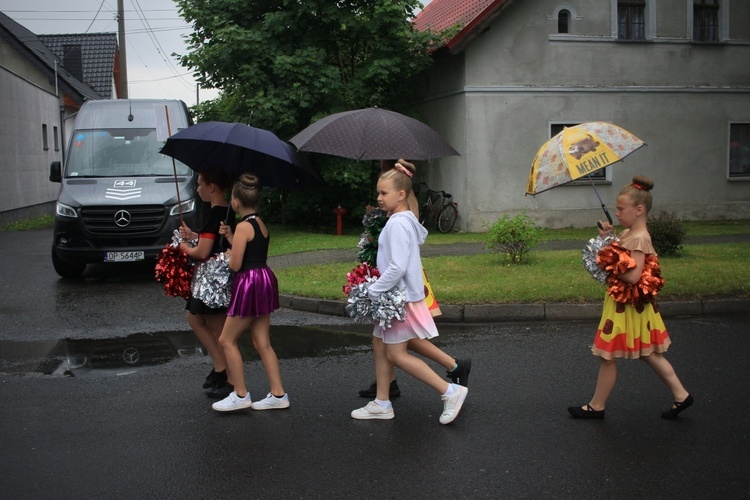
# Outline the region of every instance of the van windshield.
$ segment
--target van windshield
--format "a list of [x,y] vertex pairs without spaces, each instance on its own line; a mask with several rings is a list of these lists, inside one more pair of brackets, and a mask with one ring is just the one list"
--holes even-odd
[[[112,177],[135,176],[161,176],[174,175],[173,161],[171,157],[158,153],[164,143],[157,140],[156,129],[142,128],[79,130],[74,131],[66,167],[66,177]],[[189,167],[179,161],[175,160],[177,175],[185,175],[190,173]]]

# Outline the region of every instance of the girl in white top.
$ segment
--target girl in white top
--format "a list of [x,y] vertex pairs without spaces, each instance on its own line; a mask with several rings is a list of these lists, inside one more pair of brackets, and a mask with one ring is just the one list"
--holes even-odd
[[409,209],[408,200],[413,172],[402,165],[397,163],[396,167],[381,174],[377,187],[379,208],[392,213],[378,239],[377,267],[380,271],[380,277],[369,289],[370,298],[374,299],[396,286],[405,291],[407,317],[402,321],[394,320],[390,328],[385,329],[375,324],[373,335],[377,388],[377,398],[351,414],[354,419],[390,419],[394,417],[393,408],[388,396],[392,370],[394,365],[410,375],[422,381],[440,393],[444,403],[443,413],[440,417],[440,424],[448,424],[457,417],[468,392],[466,387],[446,382],[423,361],[407,352],[407,344],[411,342],[427,342],[438,334],[433,318],[424,300],[425,296],[419,247],[426,239],[427,231]]

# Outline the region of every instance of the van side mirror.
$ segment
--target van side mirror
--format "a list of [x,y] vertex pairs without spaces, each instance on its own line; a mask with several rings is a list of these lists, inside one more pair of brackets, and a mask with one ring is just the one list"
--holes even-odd
[[61,183],[61,161],[53,161],[50,166],[50,170],[49,179],[52,182],[56,182]]

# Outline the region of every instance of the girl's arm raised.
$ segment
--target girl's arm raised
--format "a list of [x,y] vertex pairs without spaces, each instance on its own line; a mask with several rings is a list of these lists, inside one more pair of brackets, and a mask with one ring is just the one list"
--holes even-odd
[[233,240],[234,235],[230,226],[225,224],[221,221],[219,230],[219,234],[224,236],[231,247]]
[[188,256],[197,260],[204,260],[210,256],[214,240],[208,236],[199,238],[197,246],[191,247],[186,243],[182,242],[179,246],[179,249]]
[[187,226],[184,223],[180,226],[179,231],[181,238],[186,239],[195,239],[199,238],[199,234],[193,231]]

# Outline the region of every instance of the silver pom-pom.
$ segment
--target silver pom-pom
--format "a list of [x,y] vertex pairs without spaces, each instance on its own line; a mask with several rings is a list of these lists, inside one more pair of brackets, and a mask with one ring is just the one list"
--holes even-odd
[[368,289],[378,278],[367,277],[365,281],[351,287],[345,308],[348,315],[357,323],[362,324],[377,323],[384,329],[390,328],[394,319],[403,321],[407,315],[405,308],[406,302],[405,291],[396,287],[379,295],[374,302],[368,297]]
[[357,246],[358,250],[362,250],[370,243],[365,232],[360,235],[360,239],[358,242]]
[[372,317],[374,321],[378,322],[380,327],[386,329],[390,328],[394,319],[403,321],[407,314],[405,310],[406,300],[404,290],[395,287],[390,290],[379,295],[372,304]]
[[188,243],[190,247],[195,247],[199,241],[196,239],[183,239],[180,235],[179,230],[175,229],[173,232],[172,239],[170,244],[175,248],[179,246],[182,242]]
[[193,276],[191,283],[191,292],[192,296],[200,300],[209,307],[214,308],[220,308],[227,307],[231,301],[232,279],[233,275],[228,263],[229,258],[225,253],[221,253],[197,264]]
[[598,236],[595,238],[591,238],[585,245],[582,251],[582,262],[585,269],[591,274],[593,278],[605,284],[608,273],[603,269],[598,266],[597,259],[597,255],[599,251],[607,246],[612,242],[617,240],[617,238],[613,236],[608,236],[604,238]]
[[352,286],[347,301],[345,308],[348,315],[353,319],[355,323],[364,324],[372,323],[372,303],[368,296],[368,289],[371,283],[369,282],[365,282]]

